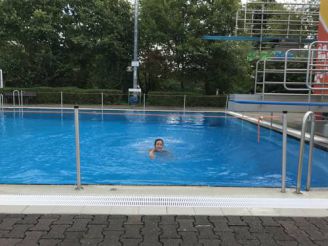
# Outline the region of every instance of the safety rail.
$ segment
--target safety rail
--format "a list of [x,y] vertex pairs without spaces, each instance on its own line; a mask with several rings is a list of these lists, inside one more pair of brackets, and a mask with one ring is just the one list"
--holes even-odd
[[281,91],[294,92],[298,93],[303,92],[311,96],[313,94],[328,95],[322,91],[328,91],[328,41],[316,41],[309,44],[308,48],[296,49],[287,49],[283,57],[268,57],[261,59],[256,62],[254,92],[256,94],[263,94],[272,93],[267,87],[275,85],[275,90]]
[[[241,9],[236,12],[235,29],[235,35],[246,35],[252,37],[259,37],[259,50],[272,49],[273,45],[276,44],[288,46],[292,45],[297,47],[301,46],[309,41],[309,39],[314,40],[318,32],[317,28],[319,21],[319,5],[315,4],[308,0],[304,0],[303,2],[290,0],[282,2],[270,1],[262,1],[246,0]],[[269,36],[272,40],[267,40]]]
[[310,111],[309,111],[307,112],[306,112],[303,118],[302,124],[302,128],[300,142],[299,158],[298,165],[297,182],[296,189],[296,193],[300,194],[301,192],[301,184],[302,174],[303,160],[304,154],[305,140],[305,136],[307,127],[307,123],[310,118],[311,122],[311,127],[310,134],[309,138],[310,138],[309,148],[308,167],[308,171],[306,189],[308,192],[310,189],[311,184],[312,168],[312,164],[313,150],[314,140],[315,120],[314,112]]
[[4,99],[3,94],[0,94],[0,110],[3,111],[4,105]]
[[22,91],[16,90],[14,90],[12,94],[13,105],[15,108],[16,104],[16,94],[17,96],[18,106],[21,107],[23,107],[23,91],[21,90]]
[[[311,90],[328,90],[328,81],[325,81],[325,78],[321,79],[324,81],[320,81],[320,75],[323,75],[323,77],[328,77],[328,41],[315,41],[317,42],[312,42],[309,46],[308,50],[308,55],[307,72],[306,83],[307,87]],[[315,45],[319,46],[316,49],[312,48]],[[312,81],[313,77],[315,77],[314,82]],[[315,74],[313,74],[313,71],[315,71]],[[314,85],[318,87],[316,87],[312,86]],[[322,86],[323,84],[323,87],[319,87]],[[315,67],[317,68],[312,68]]]

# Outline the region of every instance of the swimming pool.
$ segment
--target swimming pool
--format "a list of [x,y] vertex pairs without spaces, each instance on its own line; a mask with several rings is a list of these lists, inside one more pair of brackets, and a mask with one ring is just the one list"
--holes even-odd
[[[257,126],[233,117],[225,117],[224,113],[193,113],[159,112],[106,111],[102,115],[101,111],[82,111],[80,115],[80,131],[82,184],[160,185],[240,186],[255,187],[281,187],[281,134],[265,128],[261,128],[261,142],[257,142]],[[0,166],[1,170],[0,183],[5,184],[72,184],[76,183],[74,123],[73,111],[55,112],[37,111],[29,112],[25,110],[23,114],[7,111],[0,113]],[[314,148],[312,187],[328,187],[328,153],[322,149]],[[287,187],[294,187],[296,183],[298,154],[299,148],[298,140],[289,137],[287,159]],[[164,138],[166,149],[172,154],[169,158],[148,159],[148,152],[156,138]],[[303,180],[305,184],[307,150],[305,150]]]

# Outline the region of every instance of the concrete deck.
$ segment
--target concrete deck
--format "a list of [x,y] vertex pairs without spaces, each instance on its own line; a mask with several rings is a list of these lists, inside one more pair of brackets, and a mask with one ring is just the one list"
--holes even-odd
[[[289,190],[285,193],[281,193],[280,189],[266,188],[233,188],[211,187],[181,187],[149,186],[103,186],[93,185],[83,186],[83,190],[75,190],[75,186],[21,185],[0,185],[0,213],[31,214],[35,213],[58,214],[114,214],[137,215],[207,215],[216,216],[220,215],[251,216],[297,216],[320,217],[328,216],[328,190],[314,190],[297,195],[293,190]],[[162,198],[162,202],[153,203],[151,198]]]

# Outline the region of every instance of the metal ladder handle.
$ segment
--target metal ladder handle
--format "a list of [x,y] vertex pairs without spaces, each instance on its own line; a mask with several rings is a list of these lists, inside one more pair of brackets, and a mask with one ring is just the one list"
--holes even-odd
[[4,99],[3,94],[0,94],[0,109],[3,110],[4,106]]
[[15,97],[17,92],[18,102],[19,107],[21,104],[21,98],[19,90],[14,90],[12,94],[13,96],[13,106],[15,107],[16,106],[16,102]]
[[312,166],[312,157],[314,138],[314,129],[315,125],[314,118],[314,113],[311,111],[307,111],[303,118],[302,125],[302,129],[300,143],[299,160],[298,165],[297,184],[296,189],[296,193],[300,194],[301,192],[301,183],[302,175],[303,159],[304,155],[305,137],[307,125],[306,126],[309,117],[312,117],[311,120],[310,145],[309,151],[308,170],[307,185],[310,185],[311,180]]

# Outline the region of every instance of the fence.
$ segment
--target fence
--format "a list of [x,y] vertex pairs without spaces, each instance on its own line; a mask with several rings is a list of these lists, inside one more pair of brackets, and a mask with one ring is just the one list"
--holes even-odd
[[[167,107],[181,109],[200,107],[224,108],[226,104],[227,96],[225,95],[212,96],[194,95],[180,95],[150,94],[142,94],[136,104],[129,104],[129,98],[128,94],[118,94],[99,92],[101,93],[84,93],[62,92],[37,92],[27,91],[29,92],[19,91],[22,98],[22,105],[27,106],[45,106],[62,107],[76,105],[95,107],[113,107],[117,106],[124,107],[138,107],[142,108],[157,107]],[[10,92],[3,93],[4,101],[4,105],[8,106],[12,106],[14,101],[17,101],[16,95]]]

